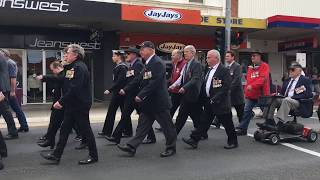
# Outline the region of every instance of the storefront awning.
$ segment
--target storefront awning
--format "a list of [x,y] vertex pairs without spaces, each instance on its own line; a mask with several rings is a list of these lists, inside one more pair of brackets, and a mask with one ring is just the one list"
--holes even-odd
[[267,20],[268,24],[268,28],[281,27],[295,28],[312,29],[320,29],[320,19],[318,18],[301,17],[295,16],[290,16],[278,15],[274,15],[276,16],[269,17]]

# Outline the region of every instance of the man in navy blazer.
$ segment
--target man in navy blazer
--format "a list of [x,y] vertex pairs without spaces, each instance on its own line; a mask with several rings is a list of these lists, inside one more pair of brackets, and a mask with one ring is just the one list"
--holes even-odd
[[273,101],[268,109],[263,112],[265,112],[264,116],[267,122],[263,123],[256,123],[260,127],[264,127],[268,125],[275,125],[275,122],[273,118],[274,112],[276,108],[279,108],[275,117],[278,120],[277,127],[281,128],[284,123],[286,123],[288,115],[289,115],[290,111],[298,110],[302,117],[309,117],[310,115],[309,111],[310,108],[309,101],[302,101],[302,99],[309,99],[313,97],[311,86],[312,85],[311,80],[302,75],[302,67],[298,62],[293,62],[288,69],[290,78],[284,82],[282,87],[281,94],[285,98],[278,98]]

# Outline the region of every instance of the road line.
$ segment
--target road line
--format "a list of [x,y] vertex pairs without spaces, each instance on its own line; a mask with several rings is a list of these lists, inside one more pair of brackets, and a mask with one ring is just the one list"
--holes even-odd
[[[288,143],[279,143],[282,145],[295,150],[306,153],[307,154],[314,155],[312,156],[320,157],[320,153],[304,148]],[[248,132],[247,136],[249,137],[253,137],[253,134],[249,134]],[[220,129],[224,130],[224,127],[220,127]],[[188,120],[188,122],[192,122],[192,120]],[[211,125],[211,127],[216,127],[213,125]]]

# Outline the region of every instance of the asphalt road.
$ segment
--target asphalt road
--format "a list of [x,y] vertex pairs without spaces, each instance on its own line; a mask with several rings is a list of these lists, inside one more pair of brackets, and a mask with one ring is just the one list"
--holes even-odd
[[[226,142],[226,136],[224,130],[211,128],[209,131],[209,140],[201,141],[197,150],[192,150],[180,140],[182,137],[187,136],[192,128],[192,123],[188,122],[184,128],[178,138],[176,156],[165,158],[160,158],[159,154],[164,148],[164,136],[160,133],[156,133],[157,137],[157,143],[152,145],[141,145],[138,149],[135,157],[132,158],[126,157],[124,153],[118,150],[116,146],[110,144],[104,139],[96,138],[99,154],[99,162],[88,166],[78,166],[77,161],[87,156],[87,150],[73,150],[78,143],[73,140],[74,134],[71,135],[61,161],[59,165],[50,165],[40,157],[39,153],[45,150],[36,145],[36,139],[46,131],[46,127],[32,127],[29,133],[20,134],[20,139],[16,140],[7,141],[9,153],[9,157],[4,159],[5,169],[0,172],[0,180],[54,180],[58,179],[75,180],[114,180],[162,180],[166,179],[171,180],[259,180],[287,180],[291,179],[304,180],[309,179],[320,180],[320,156],[316,155],[320,152],[320,141],[315,143],[310,143],[303,141],[290,141],[289,144],[294,145],[302,149],[297,150],[280,144],[275,146],[254,141],[253,137],[245,136],[239,137],[239,148],[232,150],[224,150],[223,147]],[[313,117],[302,121],[306,124],[314,128],[320,127],[319,121]],[[102,123],[92,123],[95,135],[102,128]],[[255,129],[255,122],[260,121],[256,119],[251,123],[249,133],[253,133]],[[305,152],[306,149],[316,154],[311,156],[310,152]],[[4,135],[7,130],[1,129]],[[125,138],[123,142],[128,141]]]

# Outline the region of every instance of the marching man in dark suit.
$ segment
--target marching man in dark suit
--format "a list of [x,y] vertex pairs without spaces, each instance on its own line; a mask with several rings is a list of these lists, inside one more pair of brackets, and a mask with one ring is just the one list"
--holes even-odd
[[[271,126],[275,126],[279,131],[287,121],[288,116],[291,110],[298,110],[304,116],[308,116],[308,102],[300,101],[303,99],[308,99],[313,97],[312,90],[311,88],[312,84],[311,80],[307,78],[301,74],[302,70],[302,66],[297,62],[293,62],[288,69],[290,78],[284,82],[282,87],[281,94],[285,98],[280,97],[274,100],[268,109],[264,110],[264,112],[268,112],[268,114],[265,114],[266,122],[262,123],[257,123],[258,126],[264,128],[268,128]],[[279,108],[275,117],[278,121],[277,126],[273,118],[275,109]]]
[[196,51],[195,46],[189,45],[184,48],[184,57],[187,62],[182,73],[182,74],[176,82],[170,86],[170,90],[176,87],[180,87],[179,92],[182,96],[179,112],[175,124],[177,133],[178,135],[185,124],[188,117],[189,116],[192,118],[195,129],[199,126],[200,118],[202,111],[201,105],[199,101],[200,89],[201,89],[202,67],[201,63],[195,59]]
[[[231,104],[235,109],[236,110],[239,123],[241,122],[244,110],[244,104],[245,106],[244,99],[244,93],[242,84],[241,80],[242,74],[241,65],[235,61],[235,56],[234,52],[230,51],[227,51],[225,55],[226,66],[229,70],[231,78],[231,95],[230,93],[231,99]],[[216,126],[216,127],[220,127],[220,123],[218,119],[216,118],[214,123],[212,124]]]
[[226,146],[223,147],[226,149],[232,149],[238,147],[238,143],[236,134],[232,118],[230,99],[230,95],[231,77],[228,69],[224,65],[220,64],[220,53],[216,50],[210,50],[207,55],[207,61],[209,68],[206,74],[202,88],[202,95],[204,103],[204,111],[201,117],[201,122],[199,127],[191,133],[190,138],[183,138],[184,142],[189,145],[193,148],[197,148],[198,143],[201,138],[201,135],[207,132],[215,116],[219,119],[224,127],[228,137],[228,141]]
[[131,83],[130,82],[131,86],[140,86],[140,91],[135,98],[139,108],[138,108],[140,112],[136,134],[126,145],[118,145],[118,148],[123,151],[129,153],[129,155],[134,156],[137,148],[143,141],[146,136],[152,127],[155,120],[158,122],[163,129],[166,141],[166,147],[165,151],[160,154],[161,157],[166,157],[174,155],[176,152],[176,139],[177,135],[175,129],[170,113],[171,104],[169,96],[167,89],[166,74],[165,64],[163,62],[159,57],[155,55],[155,47],[153,43],[149,41],[146,41],[141,44],[140,54],[145,62],[145,67],[141,74]]
[[[135,107],[135,103],[134,99],[137,94],[138,94],[139,90],[140,89],[136,88],[128,90],[125,85],[118,93],[122,96],[125,97],[124,103],[124,107],[122,111],[121,118],[118,124],[111,137],[106,137],[106,139],[119,145],[122,135],[130,136],[131,137],[133,133],[132,130],[131,115]],[[134,47],[131,47],[124,51],[128,54],[127,55],[126,60],[129,65],[129,67],[126,73],[126,80],[128,84],[132,81],[133,81],[135,77],[139,76],[144,67],[144,66],[140,58],[139,50]]]

